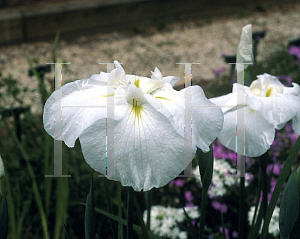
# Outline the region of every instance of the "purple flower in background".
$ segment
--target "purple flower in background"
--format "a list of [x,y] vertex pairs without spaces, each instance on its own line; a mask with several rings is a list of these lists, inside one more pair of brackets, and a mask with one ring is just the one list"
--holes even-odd
[[194,199],[191,192],[190,191],[186,191],[188,192],[185,192],[185,198],[188,203],[191,203],[193,200]]
[[267,167],[267,173],[271,173],[273,167],[273,174],[277,176],[279,175],[281,168],[278,164],[274,164],[273,166],[273,164],[269,164]]
[[232,233],[232,237],[235,238],[239,237],[238,236],[238,232],[237,231],[233,231]]
[[175,185],[178,187],[183,187],[184,185],[184,181],[180,179],[178,179],[175,181]]
[[289,54],[291,55],[295,55],[297,58],[297,64],[300,65],[300,48],[295,46],[291,46],[289,50]]
[[[225,231],[226,239],[229,239],[229,232],[228,228],[225,227]],[[219,227],[220,232],[223,233],[223,228],[221,227]]]
[[214,72],[215,77],[217,77],[221,75],[222,73],[226,68],[225,67],[221,67],[221,68],[216,69]]
[[221,212],[226,213],[228,209],[228,207],[224,204],[221,203],[217,201],[212,201],[212,204],[211,204],[213,208]]
[[300,48],[295,46],[291,46],[289,50],[289,54],[291,55],[295,55],[299,60],[300,58]]
[[280,80],[284,80],[285,81],[284,84],[285,86],[292,87],[292,78],[291,77],[287,75],[282,75],[284,76],[278,76],[276,77]]

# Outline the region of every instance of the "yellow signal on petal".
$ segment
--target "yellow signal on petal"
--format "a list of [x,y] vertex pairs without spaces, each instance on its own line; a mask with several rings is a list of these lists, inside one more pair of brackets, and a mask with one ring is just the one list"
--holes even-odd
[[140,82],[140,78],[138,78],[138,79],[134,81],[134,85],[138,88],[139,88]]

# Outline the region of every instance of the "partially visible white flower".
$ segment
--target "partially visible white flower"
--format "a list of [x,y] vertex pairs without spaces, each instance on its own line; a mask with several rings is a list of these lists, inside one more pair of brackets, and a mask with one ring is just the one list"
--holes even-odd
[[[277,236],[278,236],[280,232],[279,229],[279,216],[280,208],[277,206],[275,206],[269,226],[269,233],[276,237]],[[249,211],[248,214],[248,221],[250,226],[251,226],[255,210],[255,206],[252,206]],[[260,232],[261,232],[263,224],[263,219],[262,222]],[[259,206],[257,212],[256,217],[257,217],[259,210]]]
[[[181,231],[177,224],[178,223],[183,222],[186,218],[183,209],[179,208],[175,208],[159,206],[151,206],[151,214],[150,223],[151,221],[150,230],[154,233],[162,237],[166,237],[174,239],[184,239],[188,238],[187,236],[187,232]],[[191,219],[196,219],[200,217],[200,214],[197,206],[195,207],[185,207],[185,210]],[[146,224],[147,218],[147,209],[143,214],[143,218]]]
[[[227,188],[232,186],[239,182],[239,177],[235,177],[236,171],[225,159],[214,159],[214,163],[213,174],[212,182],[209,188],[208,193],[209,197],[212,198],[218,196],[224,196],[227,192]],[[200,174],[199,170],[199,166],[197,165],[195,169],[193,170],[193,174],[195,177],[196,181],[201,184]],[[246,172],[245,176],[246,180],[245,181],[245,186],[248,186],[249,184],[247,179],[251,178],[251,174]]]
[[[237,55],[237,60],[236,58],[237,63],[249,63],[253,63],[253,59],[254,59],[253,55],[252,44],[252,28],[251,24],[247,24],[242,30],[240,41],[238,48]],[[236,67],[236,68],[238,72],[244,71],[244,66],[239,64],[237,64]],[[245,64],[245,68],[247,68],[249,64]]]
[[[275,134],[275,128],[280,129],[290,120],[295,116],[300,108],[299,93],[299,85],[293,82],[293,87],[286,87],[274,76],[267,74],[257,76],[257,80],[253,81],[249,87],[234,83],[232,93],[223,96],[209,99],[220,107],[224,113],[224,121],[223,128],[218,137],[219,141],[226,147],[232,150],[236,151],[236,119],[237,111],[244,110],[245,142],[245,151],[237,152],[238,154],[253,157],[258,157],[267,151],[274,140]],[[241,88],[245,93],[245,105],[237,105],[237,87]]]
[[2,159],[0,155],[0,177],[5,175],[4,165]]

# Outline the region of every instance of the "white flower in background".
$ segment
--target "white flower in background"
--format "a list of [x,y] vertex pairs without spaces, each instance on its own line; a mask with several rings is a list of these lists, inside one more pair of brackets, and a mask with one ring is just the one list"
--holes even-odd
[[[236,152],[239,154],[254,157],[258,157],[267,151],[273,142],[275,135],[275,128],[280,129],[290,120],[295,116],[300,107],[299,94],[299,85],[293,82],[293,87],[286,87],[274,76],[267,74],[257,76],[257,80],[253,81],[249,87],[234,83],[232,93],[223,96],[209,99],[214,103],[221,107],[224,114],[224,121],[223,128],[218,137],[219,141],[226,147],[232,150],[236,151],[236,117],[237,113],[243,106],[244,114],[245,136],[245,152]],[[237,87],[242,87],[245,93],[245,105],[237,105]]]
[[[269,226],[269,233],[276,237],[277,236],[278,236],[280,232],[279,229],[279,217],[280,207],[276,206],[275,207]],[[248,214],[248,221],[250,226],[251,226],[255,210],[255,206],[252,206],[249,211]],[[263,223],[263,219],[262,222],[262,223],[260,231],[262,230]],[[257,217],[259,210],[259,206],[257,212],[256,217]]]
[[[213,175],[212,182],[212,183],[209,188],[208,193],[209,197],[211,198],[219,196],[224,196],[227,192],[227,188],[232,186],[239,182],[239,177],[235,177],[236,171],[225,159],[214,159]],[[194,175],[197,182],[201,184],[200,174],[199,170],[199,166],[197,165],[195,169],[193,171],[193,175]],[[248,186],[249,184],[247,179],[251,178],[252,175],[250,173],[246,173],[245,176],[246,180],[245,181],[245,186]]]
[[[236,58],[237,63],[253,63],[253,59],[254,59],[253,55],[252,44],[252,28],[251,24],[247,24],[242,30],[240,41],[238,48],[237,55],[237,60]],[[236,66],[237,71],[239,72],[244,71],[244,65],[238,64]],[[247,68],[249,65],[250,64],[245,64],[245,68]]]
[[[184,97],[185,89],[177,91],[171,87],[180,79],[176,77],[163,77],[157,67],[150,78],[127,75],[119,63],[115,61],[116,69],[109,73],[103,73],[92,75],[90,79],[79,80],[65,85],[59,90],[53,92],[45,105],[43,119],[45,129],[55,140],[62,140],[70,147],[74,147],[75,141],[79,138],[85,160],[93,169],[106,175],[106,135],[107,101],[113,97],[114,103],[114,156],[115,160],[114,169],[114,174],[122,177],[106,176],[110,179],[120,181],[125,186],[131,186],[137,191],[147,191],[154,187],[162,187],[179,175],[189,162],[184,162],[184,114],[185,102]],[[218,135],[222,128],[223,120],[223,114],[220,108],[215,106],[206,98],[200,86],[191,86],[191,111],[193,118],[192,129],[193,134],[192,141],[192,152],[195,156],[197,146],[205,152],[209,152],[209,146]],[[74,107],[62,107],[61,136],[54,134],[55,125],[54,120],[56,97],[60,93],[62,94],[61,105]],[[107,81],[113,81],[114,88],[107,93]],[[101,106],[102,108],[93,108],[89,106]],[[211,107],[197,107],[197,106],[213,106]]]
[[[178,227],[177,223],[183,222],[186,218],[183,209],[179,208],[175,208],[159,206],[152,206],[151,208],[150,229],[153,233],[161,237],[165,237],[175,239],[179,238],[180,239],[184,239],[188,238],[186,231],[180,231],[179,227]],[[191,219],[196,219],[200,217],[200,214],[197,206],[195,207],[185,207],[185,210]],[[143,218],[146,224],[147,220],[147,209],[143,214]]]
[[4,165],[2,159],[0,155],[0,177],[5,175]]

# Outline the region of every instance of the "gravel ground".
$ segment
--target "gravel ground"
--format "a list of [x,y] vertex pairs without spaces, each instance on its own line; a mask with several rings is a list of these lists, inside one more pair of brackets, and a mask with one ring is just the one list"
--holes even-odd
[[[164,76],[173,75],[182,78],[176,85],[177,89],[182,88],[183,80],[183,68],[178,66],[177,62],[200,62],[200,66],[194,65],[193,70],[193,84],[197,84],[202,80],[214,79],[214,70],[221,67],[229,67],[222,59],[221,54],[236,54],[242,28],[251,22],[253,31],[267,30],[265,38],[259,43],[257,60],[262,61],[267,58],[269,54],[281,48],[286,48],[289,40],[300,37],[300,3],[280,8],[274,7],[263,13],[257,12],[243,18],[232,17],[220,18],[215,18],[200,21],[168,24],[164,31],[158,31],[154,28],[147,29],[145,33],[132,35],[116,32],[109,34],[100,34],[92,36],[82,36],[70,41],[60,40],[57,49],[57,62],[65,61],[72,62],[69,66],[63,68],[63,81],[87,78],[101,71],[106,71],[106,67],[97,63],[102,62],[109,62],[116,60],[123,62],[126,73],[151,77],[150,76],[155,67],[159,68]],[[30,57],[38,60],[39,64],[53,61],[51,56],[53,40],[30,43],[25,43],[17,45],[0,47],[0,70],[5,77],[11,72],[14,78],[18,80],[22,86],[27,86],[33,89],[37,88],[37,83],[35,79],[28,76],[28,65],[23,52],[27,52]],[[38,94],[29,93],[32,95],[24,95],[26,104],[32,103],[32,112],[38,112],[42,111]],[[46,74],[50,90],[53,80],[53,72]]]

